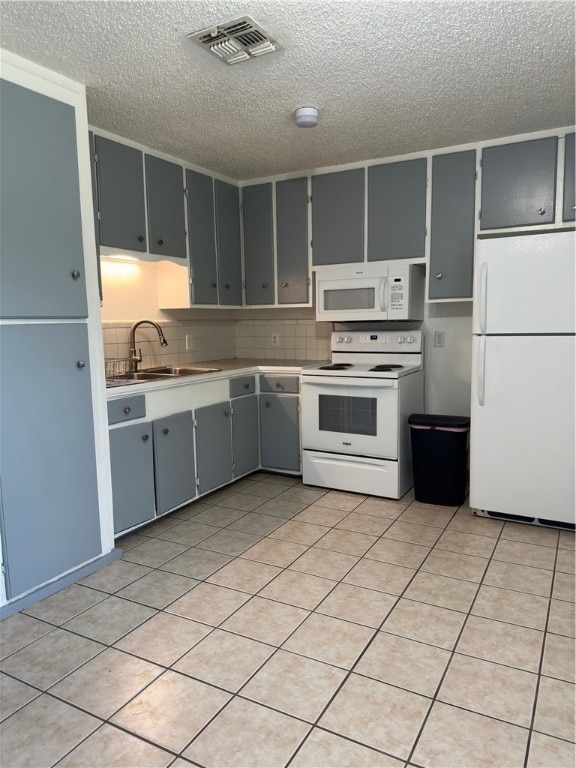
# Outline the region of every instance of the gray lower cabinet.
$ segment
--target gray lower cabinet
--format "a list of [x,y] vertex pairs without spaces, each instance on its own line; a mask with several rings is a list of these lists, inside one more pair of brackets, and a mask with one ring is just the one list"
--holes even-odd
[[411,258],[425,258],[426,219],[426,189],[427,161],[424,157],[418,159],[372,166],[368,170],[368,216],[367,255],[368,261]]
[[276,240],[277,262],[277,295],[279,304],[296,304],[308,302],[310,281],[308,252],[309,246],[308,219],[308,179],[304,177],[276,182]]
[[196,428],[197,468],[199,484],[198,489],[201,494],[233,480],[233,470],[231,420],[231,409],[229,401],[199,408],[195,410]]
[[186,236],[185,223],[183,167],[151,155],[145,155],[147,209],[148,215],[149,252],[153,254],[182,258],[186,258]]
[[154,451],[154,465],[156,500],[156,510],[158,515],[176,507],[193,498],[196,494],[194,455],[194,434],[192,412],[186,411],[153,421]]
[[113,501],[114,532],[118,533],[153,519],[155,514],[154,464],[152,430],[152,425],[149,421],[109,430]]
[[475,150],[466,151],[435,156],[432,161],[432,196],[429,283],[429,300],[439,299],[472,298],[472,286],[474,243],[476,154]]
[[237,477],[255,470],[259,467],[258,403],[258,399],[256,395],[252,395],[245,397],[239,397],[232,402],[233,415],[232,420],[233,458],[234,465],[233,474]]
[[100,241],[102,245],[143,252],[147,251],[145,207],[143,153],[136,149],[97,135],[94,137],[95,145]]
[[246,298],[246,305],[273,305],[275,301],[274,270],[273,206],[272,191],[272,183],[266,183],[243,187],[243,229],[244,251]]
[[217,257],[219,278],[218,283],[218,291],[219,305],[242,306],[242,278],[240,232],[239,188],[217,179],[214,182]]
[[262,467],[266,468],[300,472],[300,440],[299,417],[299,399],[296,395],[268,394],[260,394],[260,428],[261,462]]
[[564,172],[563,205],[563,221],[575,221],[575,133],[566,134],[565,141]]
[[214,181],[212,177],[187,169],[186,174],[188,233],[192,280],[191,287],[191,304],[199,304],[218,305],[218,279],[216,255],[215,225],[214,212]]
[[0,464],[1,506],[0,522],[8,599],[12,598],[36,587],[101,554],[101,539],[87,329],[84,323],[44,324],[6,325],[1,327],[0,360],[2,383],[0,394]]
[[549,137],[540,139],[497,146],[485,147],[482,152],[482,188],[480,230],[537,225],[552,223],[555,219],[556,174],[558,137]]
[[30,318],[87,317],[87,307],[80,200],[75,111],[73,107],[5,80],[0,80],[0,314],[7,318]]
[[314,266],[364,261],[364,223],[365,173],[363,168],[349,170],[320,175],[312,177],[312,242],[313,262]]

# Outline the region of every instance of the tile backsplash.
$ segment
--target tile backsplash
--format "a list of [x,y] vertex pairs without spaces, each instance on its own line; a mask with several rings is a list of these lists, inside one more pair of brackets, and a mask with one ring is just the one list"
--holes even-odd
[[[136,347],[142,351],[142,368],[171,364],[188,364],[211,360],[237,358],[288,360],[316,360],[329,358],[330,323],[318,323],[313,320],[238,320],[195,320],[190,322],[159,322],[168,343],[168,347],[161,347],[156,330],[150,325],[139,326],[136,333]],[[118,322],[104,322],[103,327],[104,349],[105,359],[129,358],[129,334],[132,323]]]

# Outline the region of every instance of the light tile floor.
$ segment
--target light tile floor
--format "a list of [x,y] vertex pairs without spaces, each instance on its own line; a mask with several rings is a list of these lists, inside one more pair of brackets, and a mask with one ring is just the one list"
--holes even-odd
[[1,764],[6,767],[119,768],[287,766],[314,768],[420,766],[427,768],[558,768],[574,765],[574,533],[473,517],[466,506],[459,509],[417,504],[411,494],[399,502],[307,487],[296,478],[257,473],[186,507],[120,540],[124,558],[1,623]]

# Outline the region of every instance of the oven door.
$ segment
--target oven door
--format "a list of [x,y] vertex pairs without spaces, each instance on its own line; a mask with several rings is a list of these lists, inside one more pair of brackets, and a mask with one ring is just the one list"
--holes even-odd
[[301,399],[302,417],[302,443],[304,449],[325,451],[353,455],[392,459],[398,459],[398,380],[385,379],[321,376],[306,376],[302,377]]

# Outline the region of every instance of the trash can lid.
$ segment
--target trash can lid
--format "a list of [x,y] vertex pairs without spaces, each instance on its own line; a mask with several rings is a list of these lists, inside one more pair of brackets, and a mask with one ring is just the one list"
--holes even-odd
[[464,429],[470,427],[470,418],[462,416],[443,415],[431,414],[411,414],[408,419],[408,425],[433,428],[451,428]]

